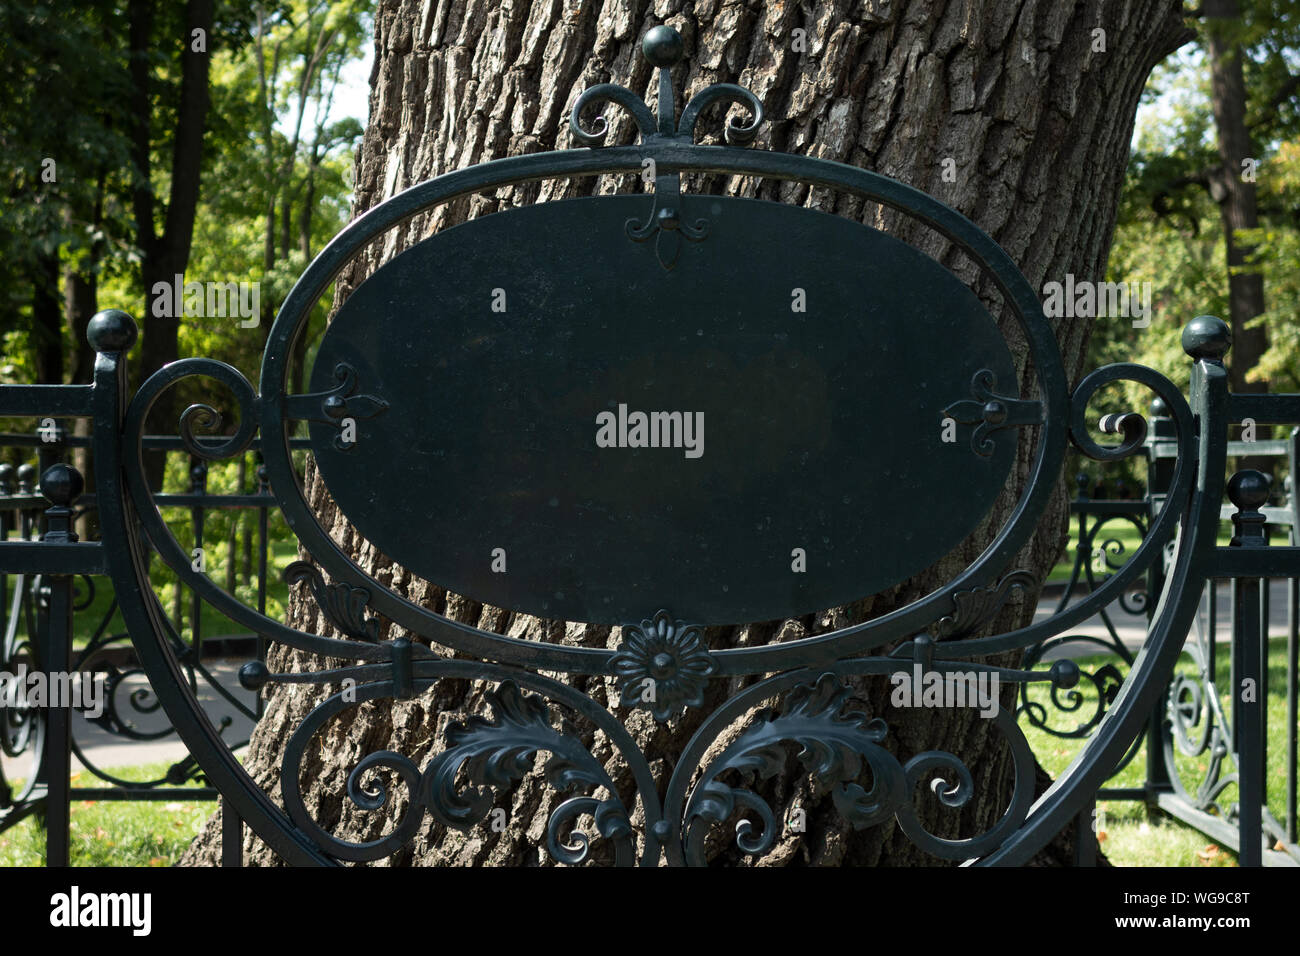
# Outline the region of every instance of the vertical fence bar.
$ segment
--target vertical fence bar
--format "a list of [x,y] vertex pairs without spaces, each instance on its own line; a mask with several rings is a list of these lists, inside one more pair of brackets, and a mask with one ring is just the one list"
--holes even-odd
[[[71,661],[73,578],[67,575],[53,575],[47,577],[48,600],[43,616],[43,661],[47,679],[47,719],[42,771],[48,787],[46,801],[46,865],[55,867],[69,866],[71,746],[71,688],[69,676]],[[41,491],[52,504],[45,512],[47,527],[42,539],[51,543],[76,542],[72,504],[83,490],[83,481],[79,472],[65,464],[57,463],[44,472],[41,479]]]
[[1096,867],[1098,852],[1097,815],[1097,804],[1095,798],[1085,803],[1076,818],[1076,836],[1074,854],[1074,866],[1079,867]]
[[[1167,498],[1173,475],[1173,460],[1157,456],[1154,441],[1177,439],[1175,425],[1163,400],[1158,398],[1151,403],[1150,436],[1146,445],[1147,469],[1147,525],[1148,531]],[[1173,791],[1169,768],[1165,765],[1164,740],[1170,732],[1167,715],[1169,680],[1152,709],[1146,731],[1146,778],[1144,783],[1145,797],[1149,806],[1153,806],[1158,794]],[[1147,574],[1148,598],[1145,609],[1149,628],[1154,616],[1158,595],[1163,593],[1166,577],[1166,561],[1164,557],[1151,564]]]
[[1287,772],[1286,821],[1287,843],[1297,844],[1297,743],[1300,738],[1300,716],[1297,705],[1298,684],[1300,684],[1300,578],[1289,578],[1287,582],[1288,588],[1288,632],[1286,673],[1287,689]]
[[[1247,577],[1233,580],[1233,680],[1231,685],[1238,764],[1238,853],[1241,866],[1262,866],[1262,814],[1265,801],[1264,734],[1263,714],[1267,701],[1267,671],[1263,669],[1266,644],[1260,637],[1267,623],[1262,618],[1261,578]],[[1237,511],[1232,517],[1235,533],[1229,544],[1233,547],[1266,548],[1265,517],[1258,509],[1268,501],[1270,478],[1261,472],[1247,469],[1236,473],[1229,483],[1228,494]]]
[[[1270,594],[1271,581],[1266,578],[1260,581],[1259,638],[1259,672],[1261,676],[1261,687],[1267,683],[1269,675],[1269,630],[1271,609]],[[1268,716],[1267,697],[1261,688],[1259,713],[1261,780],[1265,790],[1262,802],[1266,804],[1267,775],[1266,771],[1268,755]],[[1267,533],[1264,540],[1267,544]]]
[[71,758],[70,701],[56,699],[53,695],[69,671],[71,654],[71,604],[72,578],[65,575],[48,577],[48,606],[44,613],[45,655],[47,689],[51,696],[48,701],[44,759],[47,790],[45,819],[46,831],[46,866],[65,867],[70,864],[70,794]]
[[1207,585],[1209,596],[1208,608],[1207,645],[1207,661],[1208,675],[1211,680],[1216,680],[1217,669],[1217,626],[1218,604],[1218,581],[1212,578]]
[[[266,611],[269,538],[269,524],[268,507],[266,503],[261,503],[258,509],[258,527],[259,543],[258,566],[258,612],[265,617]],[[259,494],[269,494],[268,474],[259,450],[257,458],[258,465],[255,472]],[[256,637],[256,660],[265,663],[267,654],[265,637],[260,632]],[[255,698],[255,713],[258,719],[262,717],[264,709],[263,695],[259,691]]]
[[[1296,699],[1300,691],[1300,578],[1287,578],[1288,604],[1288,627],[1286,672],[1287,692],[1287,740],[1286,841],[1294,846],[1298,841],[1297,808],[1297,744],[1300,737],[1300,715]],[[1300,463],[1300,426],[1292,429],[1288,437],[1288,476],[1286,480],[1287,506],[1290,512],[1290,545],[1300,545],[1300,478],[1296,468]]]
[[226,799],[222,798],[220,802],[221,822],[221,867],[242,867],[242,821],[234,808]]
[[[197,693],[197,667],[201,661],[202,649],[201,619],[202,613],[202,600],[197,591],[190,590],[190,618],[192,655],[188,672],[191,689]],[[204,530],[206,509],[199,504],[191,507],[191,516],[194,545],[200,555],[204,555]],[[207,463],[200,459],[194,458],[191,465],[191,493],[197,495],[206,495]],[[202,565],[206,570],[206,558]]]

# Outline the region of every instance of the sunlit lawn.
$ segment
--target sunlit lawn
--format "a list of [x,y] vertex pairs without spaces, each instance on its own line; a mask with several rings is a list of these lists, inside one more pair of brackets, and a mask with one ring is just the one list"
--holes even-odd
[[[144,801],[131,803],[119,801],[73,801],[71,808],[70,854],[72,865],[92,867],[122,866],[135,867],[175,865],[216,805],[214,801],[177,799],[169,801]],[[0,834],[0,866],[43,866],[45,859],[45,831],[37,816],[31,816]],[[165,774],[171,762],[112,769],[114,775],[130,780],[157,779]],[[88,773],[73,774],[73,786],[94,786]]]
[[[1136,802],[1101,802],[1101,849],[1115,865],[1144,866],[1236,865],[1235,854],[1216,845],[1210,838],[1155,813],[1149,819],[1144,805]],[[1267,774],[1269,808],[1279,821],[1285,821],[1286,747],[1285,638],[1270,640],[1269,671]],[[1041,765],[1054,776],[1064,770],[1086,741],[1061,739],[1031,725],[1022,717],[1021,726]],[[1050,727],[1068,731],[1093,714],[1097,699],[1096,690],[1086,679],[1077,687],[1084,700],[1074,715],[1052,709],[1048,691],[1043,684],[1036,685],[1030,697],[1048,708]],[[1176,763],[1184,788],[1194,795],[1208,766],[1209,753],[1189,757],[1177,751]],[[1127,766],[1107,782],[1109,787],[1141,787],[1145,776],[1146,742]],[[1229,681],[1230,655],[1226,645],[1220,645],[1216,660],[1216,680],[1225,714],[1231,717],[1230,701],[1223,691]],[[1086,672],[1115,661],[1113,657],[1099,656],[1076,659],[1081,669]],[[1226,806],[1237,800],[1236,784],[1229,786],[1219,801]],[[1191,659],[1185,655],[1176,668],[1179,673],[1195,674]],[[1223,775],[1233,772],[1226,765]]]

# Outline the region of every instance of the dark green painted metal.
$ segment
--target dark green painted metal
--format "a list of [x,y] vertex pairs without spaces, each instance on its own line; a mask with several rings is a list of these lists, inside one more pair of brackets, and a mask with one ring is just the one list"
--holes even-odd
[[[357,288],[326,331],[315,361],[316,419],[310,423],[316,460],[333,498],[374,546],[417,575],[484,603],[564,620],[621,625],[664,605],[686,620],[708,624],[793,617],[849,602],[906,580],[948,553],[974,529],[1002,490],[1015,453],[1018,429],[991,432],[986,453],[975,451],[971,427],[954,428],[956,442],[941,441],[945,407],[970,398],[972,380],[989,369],[1000,391],[1019,398],[1011,357],[992,316],[950,272],[898,240],[843,218],[772,202],[697,196],[683,206],[708,218],[709,236],[684,247],[672,269],[665,269],[651,247],[628,240],[626,224],[645,214],[642,196],[580,198],[506,211],[441,232],[395,258]],[[355,441],[340,441],[340,421],[355,425]],[[934,349],[941,338],[961,342],[961,348]]]
[[[268,336],[259,393],[231,366],[189,358],[160,370],[127,402],[125,357],[136,328],[122,312],[96,315],[88,336],[98,355],[91,394],[0,392],[0,409],[52,401],[91,412],[103,548],[124,618],[163,708],[224,803],[223,861],[235,865],[243,822],[293,865],[379,860],[412,840],[427,818],[459,830],[481,825],[499,794],[548,751],[547,782],[566,796],[548,816],[545,848],[560,863],[588,860],[589,837],[566,833],[579,816],[591,816],[614,864],[702,865],[709,832],[734,821],[738,851],[758,857],[775,845],[777,813],[743,778],[785,763],[788,742],[854,828],[896,821],[907,839],[941,860],[1023,864],[1064,827],[1080,824],[1099,789],[1165,701],[1165,687],[1210,577],[1294,572],[1289,548],[1216,549],[1231,415],[1249,409],[1264,423],[1292,414],[1295,396],[1239,401],[1226,390],[1227,326],[1201,316],[1183,334],[1193,367],[1190,405],[1165,377],[1135,365],[1107,366],[1068,392],[1054,338],[1033,290],[994,241],[942,203],[881,176],[821,160],[692,145],[693,128],[708,105],[745,104],[753,121],[728,126],[729,142],[751,142],[762,118],[757,98],[736,86],[707,87],[675,118],[670,71],[681,41],[663,27],[647,37],[646,56],[661,67],[658,116],[625,89],[604,84],[580,96],[572,117],[576,141],[597,146],[604,130],[580,125],[585,107],[601,101],[629,109],[644,139],[639,146],[538,154],[485,164],[416,186],[356,220],[312,263],[291,293]],[[1042,646],[1119,597],[1158,561],[1177,536],[1146,644],[1076,762],[1036,801],[1032,754],[1010,711],[996,707],[991,725],[1013,754],[1014,781],[1003,813],[979,835],[953,840],[926,830],[917,799],[960,810],[975,793],[972,772],[956,755],[926,750],[904,763],[889,750],[887,724],[851,711],[849,677],[883,678],[907,667],[1073,689],[1080,669],[1060,661],[1045,672],[967,662],[995,653]],[[770,511],[799,505],[776,497],[802,423],[829,433],[828,475],[803,475],[813,513],[776,533],[852,532],[859,518],[830,510],[849,476],[875,508],[865,526],[883,545],[835,542],[861,563],[857,596],[905,575],[952,544],[986,509],[1022,427],[1035,438],[1025,491],[985,552],[936,592],[877,620],[784,644],[712,649],[699,622],[837,604],[850,579],[831,576],[826,592],[772,593],[759,536],[710,565],[691,557],[691,545],[720,543],[767,502],[746,483],[773,474]],[[202,437],[217,411],[192,405],[178,423],[185,448],[204,462],[241,454],[261,435],[271,493],[312,560],[291,568],[345,640],[296,630],[236,601],[199,571],[165,525],[143,474],[144,420],[163,391],[194,375],[229,388],[240,422],[230,435]],[[1010,565],[1037,527],[1060,469],[1067,436],[1085,456],[1112,462],[1142,451],[1147,425],[1138,415],[1107,416],[1101,430],[1123,436],[1117,446],[1098,445],[1085,415],[1095,392],[1120,380],[1148,386],[1166,405],[1167,486],[1137,554],[1084,600],[1017,632],[974,638],[1026,577]],[[586,564],[578,605],[548,605],[536,571],[496,593],[509,610],[555,611],[624,625],[618,647],[576,647],[511,638],[458,623],[415,604],[365,573],[319,523],[305,499],[287,435],[305,418],[328,484],[350,518],[412,565],[485,592],[493,586],[464,568],[485,545],[505,548],[508,567],[547,547],[553,580],[565,574],[564,557],[592,546],[630,580],[618,591]],[[150,548],[194,594],[268,641],[345,662],[335,669],[274,674],[259,660],[240,670],[243,685],[357,683],[317,705],[295,729],[282,755],[282,810],[244,771],[196,702],[182,644],[149,585]],[[363,811],[384,810],[392,788],[376,788],[372,772],[389,772],[407,797],[390,830],[364,843],[338,839],[313,818],[298,772],[320,729],[354,703],[414,698],[444,679],[489,681],[492,714],[449,727],[446,748],[422,767],[398,752],[368,752],[347,777],[347,797]],[[589,200],[500,214],[436,238],[358,289],[323,344],[313,392],[289,395],[287,380],[313,304],[357,252],[415,214],[484,189],[539,179],[640,171],[648,158],[657,165],[654,197]],[[764,204],[681,195],[680,172],[750,174],[825,187],[898,209],[948,238],[994,282],[1026,347],[1035,386],[1022,396],[987,316],[935,272],[858,225]],[[706,510],[681,477],[695,460],[639,455],[642,472],[609,472],[561,424],[591,418],[625,386],[660,410],[700,411],[727,420],[746,447],[705,477],[741,490]],[[647,707],[661,722],[702,704],[709,680],[760,675],[698,720],[663,792],[623,721],[584,691],[537,671],[614,676],[622,706],[642,706],[637,681],[653,674],[659,695]],[[776,366],[793,350],[810,356],[828,397],[796,373],[785,404],[743,401],[754,421],[729,413],[715,368]],[[949,489],[937,463],[961,451],[960,469],[986,467],[989,481],[962,502],[915,501],[907,528],[934,540],[900,547],[896,507]],[[630,772],[616,782],[568,720],[602,734]],[[619,508],[624,538],[574,529],[596,507]],[[52,472],[50,522],[66,521],[73,475]],[[534,513],[562,491],[583,505],[549,527]],[[1262,723],[1244,724],[1243,767],[1262,764]],[[969,427],[956,449],[939,441],[940,412]],[[1267,820],[1250,812],[1239,833],[1245,861]],[[872,451],[907,471],[894,485],[867,468]],[[774,696],[784,700],[721,744],[729,727]],[[784,314],[789,286],[807,289],[810,312]],[[942,319],[963,333],[962,349],[950,348],[929,323]],[[483,523],[499,535],[525,529],[514,541],[464,540]],[[488,280],[517,300],[494,319]],[[1258,503],[1236,493],[1239,521],[1255,528]],[[344,417],[361,425],[356,449],[338,447]],[[551,495],[509,518],[511,494],[537,494]],[[1242,636],[1242,672],[1259,666],[1262,653]],[[462,274],[445,277],[451,244],[464,259]],[[473,445],[475,425],[503,446]],[[1260,602],[1240,600],[1240,628]],[[203,508],[200,468],[189,506]],[[382,641],[383,620],[405,630]],[[830,286],[829,315],[814,311]],[[472,322],[476,297],[490,310]],[[58,538],[37,546],[61,555]],[[427,519],[429,507],[458,511]]]

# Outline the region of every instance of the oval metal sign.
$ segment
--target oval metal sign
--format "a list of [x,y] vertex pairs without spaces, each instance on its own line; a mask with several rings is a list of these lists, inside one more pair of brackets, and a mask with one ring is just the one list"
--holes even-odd
[[968,289],[936,262],[889,236],[843,218],[772,202],[704,196],[683,197],[683,213],[696,238],[663,229],[638,242],[629,235],[650,211],[650,196],[602,196],[546,203],[491,215],[439,233],[393,259],[354,291],[323,336],[312,374],[313,391],[330,394],[309,430],[318,466],[331,495],[356,528],[382,552],[421,577],[486,604],[552,618],[610,624],[636,622],[662,608],[695,623],[738,623],[802,615],[864,598],[921,571],[960,543],[988,512],[1011,470],[1018,429],[973,436],[973,421],[945,421],[943,410],[972,397],[972,380],[987,370],[1004,394],[1019,395],[1010,354],[988,312]]

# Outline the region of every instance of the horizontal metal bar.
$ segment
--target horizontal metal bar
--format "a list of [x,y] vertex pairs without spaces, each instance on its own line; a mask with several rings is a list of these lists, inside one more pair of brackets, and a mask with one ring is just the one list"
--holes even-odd
[[1141,499],[1077,499],[1070,502],[1070,509],[1071,513],[1098,514],[1136,514],[1147,515],[1152,509],[1151,502]]
[[72,574],[106,574],[108,569],[105,550],[100,542],[0,541],[0,572],[9,573]]
[[[65,434],[57,442],[47,442],[37,433],[0,433],[0,447],[90,447],[94,436]],[[186,450],[183,440],[178,436],[151,435],[142,437],[141,443],[143,448],[153,450]],[[310,439],[306,437],[290,438],[290,448],[310,448]],[[201,437],[196,439],[200,445],[206,444],[217,445],[219,440]],[[258,450],[260,446],[260,439],[255,438],[250,442],[249,449]]]
[[[1277,507],[1266,507],[1258,510],[1265,516],[1269,525],[1284,525],[1288,526],[1294,523],[1294,517],[1289,508]],[[1222,504],[1220,511],[1220,521],[1230,521],[1233,515],[1238,513],[1238,509],[1232,504]]]
[[[1281,439],[1262,439],[1251,442],[1232,440],[1227,443],[1226,456],[1231,457],[1238,457],[1250,455],[1283,457],[1289,454],[1289,442]],[[1157,441],[1148,446],[1149,457],[1153,459],[1169,459],[1177,457],[1177,444],[1173,442]]]
[[1103,788],[1097,791],[1097,799],[1109,801],[1133,801],[1146,800],[1148,795],[1146,788],[1136,787],[1134,788]]
[[137,790],[120,787],[107,787],[105,788],[71,788],[69,792],[70,799],[116,801],[153,801],[174,800],[181,798],[196,800],[216,800],[220,793],[214,788],[205,787],[187,788],[174,787],[142,789]]
[[1228,416],[1231,421],[1238,422],[1246,418],[1251,418],[1258,424],[1279,424],[1300,423],[1300,393],[1284,393],[1282,394],[1234,394],[1229,396],[1228,407]]
[[216,508],[245,508],[272,507],[276,506],[276,498],[271,495],[219,495],[189,494],[161,494],[152,496],[158,507],[193,507]]
[[92,386],[88,385],[6,385],[0,392],[0,416],[65,417],[92,417]]
[[[201,507],[215,509],[273,508],[277,505],[276,497],[268,494],[238,495],[173,493],[154,495],[153,499],[159,507]],[[49,503],[41,494],[0,496],[0,510],[43,510],[49,507]],[[77,510],[95,508],[97,503],[95,494],[87,494],[79,497],[75,503]]]
[[1300,547],[1279,547],[1245,548],[1220,547],[1215,549],[1213,568],[1209,576],[1217,578],[1241,577],[1270,578],[1300,577]]

